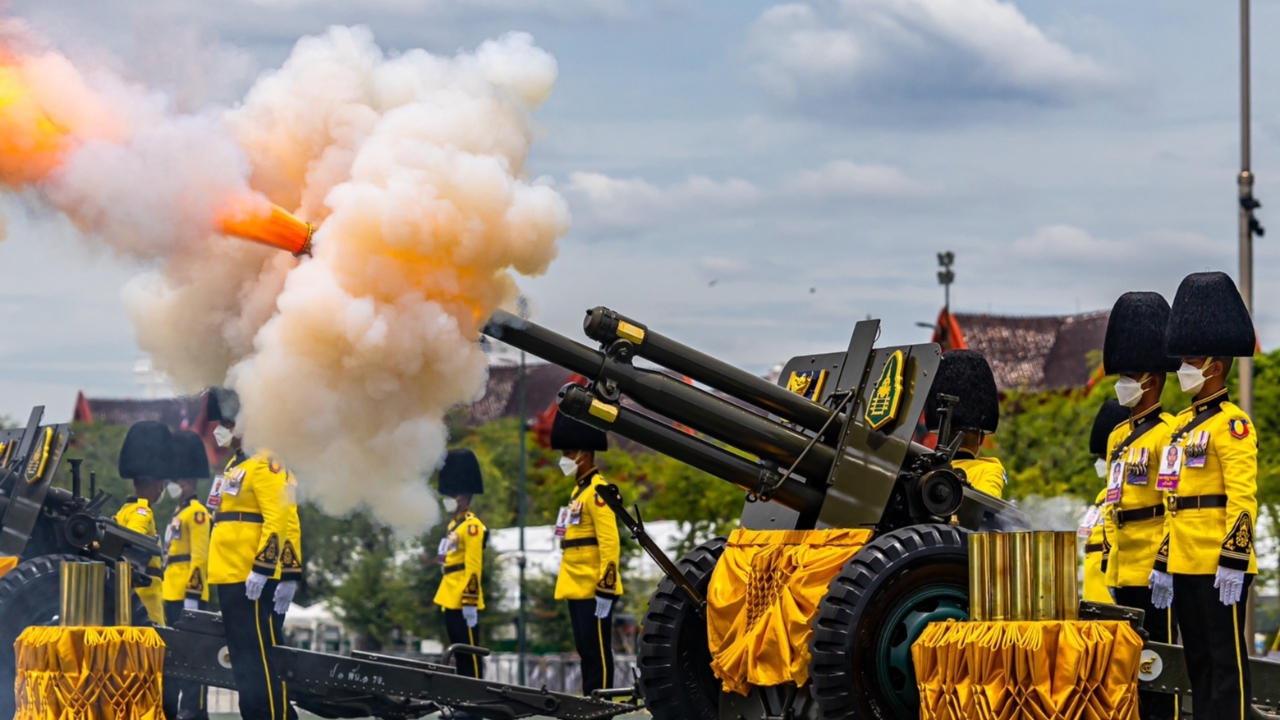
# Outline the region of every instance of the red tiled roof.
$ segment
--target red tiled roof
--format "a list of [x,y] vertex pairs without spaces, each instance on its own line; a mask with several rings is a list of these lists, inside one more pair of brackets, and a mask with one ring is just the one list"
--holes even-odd
[[951,347],[972,349],[983,353],[992,367],[998,387],[1002,392],[1012,390],[1047,391],[1087,386],[1099,357],[1091,360],[1090,355],[1101,351],[1109,312],[1100,311],[1066,316],[1017,317],[982,314],[954,313],[948,327],[958,329],[958,334],[952,329]]

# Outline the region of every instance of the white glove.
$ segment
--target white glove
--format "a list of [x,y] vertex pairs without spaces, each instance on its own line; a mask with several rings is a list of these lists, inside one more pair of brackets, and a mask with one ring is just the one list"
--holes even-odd
[[478,608],[474,605],[463,605],[461,609],[464,618],[468,627],[471,628],[475,628],[478,623]]
[[259,599],[265,586],[270,578],[255,571],[251,571],[245,582],[245,589],[246,597],[253,602]]
[[199,600],[190,598],[184,598],[183,602],[183,606],[184,610],[199,610]]
[[1244,585],[1245,575],[1244,571],[1225,568],[1220,566],[1217,571],[1214,583],[1214,587],[1219,589],[1221,602],[1226,606],[1231,607],[1241,600]]
[[1149,583],[1152,593],[1152,604],[1154,608],[1162,610],[1171,607],[1174,593],[1172,576],[1164,571],[1153,570],[1149,577]]
[[607,618],[611,610],[613,602],[613,598],[604,598],[597,596],[596,601],[595,617],[599,619],[603,619]]
[[274,610],[276,614],[285,615],[291,605],[297,588],[297,581],[290,581],[283,581],[278,584],[274,594]]

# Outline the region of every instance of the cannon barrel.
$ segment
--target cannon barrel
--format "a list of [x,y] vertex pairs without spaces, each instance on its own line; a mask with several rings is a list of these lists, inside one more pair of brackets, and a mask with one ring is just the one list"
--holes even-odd
[[796,463],[796,472],[804,478],[826,478],[835,462],[835,449],[821,442],[811,444],[811,437],[770,419],[661,372],[633,367],[629,357],[618,357],[584,346],[530,322],[501,311],[495,314],[484,330],[486,334],[586,377],[602,385],[605,390],[624,393],[639,405],[674,422],[689,426],[715,439],[786,467]]
[[584,326],[585,335],[605,345],[620,339],[634,344],[636,355],[795,423],[816,433],[825,425],[832,414],[832,410],[775,384],[751,374],[653,331],[643,324],[602,306],[587,311]]
[[[770,471],[751,461],[633,410],[604,402],[594,398],[588,390],[578,385],[568,385],[559,393],[558,406],[566,415],[605,431],[616,433],[740,487],[749,492],[758,493]],[[824,496],[822,492],[797,480],[788,478],[771,493],[772,500],[801,512],[816,512],[820,507]]]

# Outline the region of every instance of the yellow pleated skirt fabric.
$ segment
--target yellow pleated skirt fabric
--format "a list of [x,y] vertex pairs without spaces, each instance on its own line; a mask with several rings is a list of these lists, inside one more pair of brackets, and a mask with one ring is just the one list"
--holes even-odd
[[165,646],[159,635],[151,628],[117,627],[30,627],[23,632],[15,643],[17,674],[15,686],[16,720],[164,720],[162,701],[162,675]]
[[708,638],[713,670],[726,691],[746,695],[751,685],[771,686],[792,682],[802,685],[808,680],[809,648],[813,619],[834,575],[873,537],[870,530],[835,529],[807,531],[763,531],[739,529],[730,534],[726,549],[713,571],[707,594]]
[[921,700],[921,720],[1010,720],[1026,718],[1036,720],[1138,720],[1137,687],[1142,641],[1129,624],[1118,622],[952,622],[930,624],[911,648]]

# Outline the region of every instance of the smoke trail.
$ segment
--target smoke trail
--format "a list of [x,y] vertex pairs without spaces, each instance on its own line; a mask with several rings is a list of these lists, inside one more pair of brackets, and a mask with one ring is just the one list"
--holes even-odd
[[[302,489],[335,513],[366,505],[388,523],[419,530],[438,519],[423,477],[444,453],[446,410],[476,397],[483,389],[487,362],[475,340],[485,318],[517,295],[514,274],[544,273],[570,220],[565,202],[549,185],[528,179],[524,167],[533,137],[530,114],[549,96],[557,74],[555,61],[523,34],[511,34],[450,58],[415,50],[391,58],[381,52],[367,29],[334,27],[322,36],[301,39],[281,69],[262,76],[237,109],[192,115],[176,114],[166,98],[102,72],[84,73],[53,52],[20,50],[12,22],[0,27],[0,100],[0,168],[0,183],[31,189],[88,235],[129,256],[154,261],[154,269],[132,280],[123,293],[141,347],[178,385],[189,390],[226,380],[240,391],[246,444],[272,449],[299,474]],[[316,226],[313,258],[305,259],[216,235],[220,212],[255,195],[292,210]]]
[[1029,517],[1031,529],[1041,531],[1075,531],[1079,526],[1079,522],[1088,509],[1088,504],[1077,499],[1066,497],[1044,497],[1032,495],[1016,501],[1017,506]]

